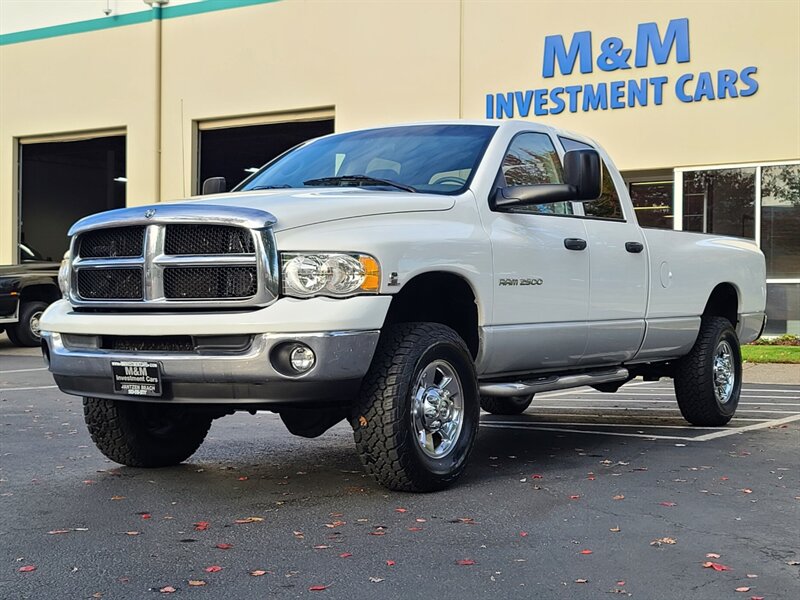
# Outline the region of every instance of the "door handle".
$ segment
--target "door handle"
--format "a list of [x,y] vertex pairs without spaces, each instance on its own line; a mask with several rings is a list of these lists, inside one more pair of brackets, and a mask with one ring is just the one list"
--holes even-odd
[[579,251],[584,250],[587,246],[586,240],[579,238],[564,238],[564,245],[566,249]]
[[637,242],[625,242],[625,248],[628,252],[633,253],[639,253],[643,251],[644,247],[643,243]]

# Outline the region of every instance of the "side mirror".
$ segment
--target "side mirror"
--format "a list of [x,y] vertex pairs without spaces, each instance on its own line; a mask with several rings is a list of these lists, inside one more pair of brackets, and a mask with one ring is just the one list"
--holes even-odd
[[565,152],[564,160],[564,167],[565,183],[575,188],[576,194],[574,200],[581,201],[589,201],[597,199],[601,193],[601,183],[602,175],[601,162],[598,152],[592,149],[582,149]]
[[227,191],[227,183],[225,177],[212,177],[204,180],[202,187],[202,195],[223,193]]
[[599,155],[596,150],[590,149],[568,151],[564,157],[564,184],[548,184],[513,186],[497,189],[493,199],[494,206],[499,207],[549,204],[567,201],[589,201],[597,199],[601,192],[601,163]]

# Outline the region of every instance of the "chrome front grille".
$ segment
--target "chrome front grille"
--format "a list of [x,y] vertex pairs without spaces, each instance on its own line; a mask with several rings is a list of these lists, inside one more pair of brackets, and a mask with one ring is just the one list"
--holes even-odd
[[[173,308],[224,306],[265,306],[277,299],[278,289],[277,253],[271,228],[275,218],[263,211],[204,205],[167,205],[156,208],[159,218],[145,217],[145,209],[124,209],[87,218],[72,228],[70,299],[74,306],[111,307]],[[127,218],[102,219],[116,214]]]

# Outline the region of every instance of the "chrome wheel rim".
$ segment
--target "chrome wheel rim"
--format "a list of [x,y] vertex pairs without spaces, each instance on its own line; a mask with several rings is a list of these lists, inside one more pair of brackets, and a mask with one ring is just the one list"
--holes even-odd
[[38,338],[41,337],[40,330],[40,319],[44,311],[37,311],[31,315],[29,322],[29,327],[33,335]]
[[727,404],[731,399],[735,383],[735,371],[733,354],[733,350],[728,342],[723,340],[718,345],[715,353],[713,365],[713,379],[715,395],[717,400],[720,404]]
[[456,445],[462,430],[464,417],[463,394],[459,377],[451,364],[444,360],[435,360],[426,366],[420,373],[412,392],[411,420],[417,443],[426,456],[439,460],[451,453]]

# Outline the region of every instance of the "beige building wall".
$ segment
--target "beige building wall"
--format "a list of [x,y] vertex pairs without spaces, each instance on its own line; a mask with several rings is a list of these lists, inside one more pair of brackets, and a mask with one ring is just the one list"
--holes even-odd
[[[708,2],[610,2],[479,0],[412,1],[408,0],[322,1],[285,0],[0,46],[0,265],[13,260],[17,225],[16,151],[18,142],[49,135],[80,135],[95,131],[124,129],[127,135],[127,197],[129,205],[178,199],[195,191],[197,127],[221,118],[245,117],[255,122],[315,114],[334,114],[336,131],[394,122],[485,117],[485,94],[664,75],[670,78],[669,88],[681,73],[757,67],[758,92],[751,97],[683,104],[667,89],[663,105],[544,116],[536,119],[588,134],[605,146],[622,170],[669,169],[682,166],[800,159],[800,3],[796,0]],[[662,33],[670,18],[689,18],[691,61],[612,72],[575,73],[544,80],[541,74],[544,37],[561,33],[568,44],[574,31],[591,30],[596,51],[604,37],[618,36],[631,48],[639,22],[658,21]]]
[[156,58],[158,22],[0,46],[0,206],[0,264],[9,264],[16,260],[16,241],[18,224],[17,179],[17,144],[44,136],[58,139],[68,139],[96,132],[123,130],[127,135],[128,204],[146,203],[159,200],[158,140]]

